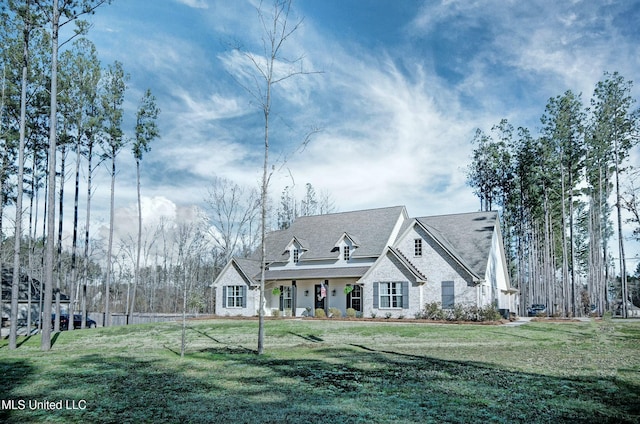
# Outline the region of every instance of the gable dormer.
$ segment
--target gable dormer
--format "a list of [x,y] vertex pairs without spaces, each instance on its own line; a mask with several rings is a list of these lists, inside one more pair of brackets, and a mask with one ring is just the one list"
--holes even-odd
[[292,266],[298,263],[300,259],[303,255],[308,249],[304,241],[295,237],[288,243],[288,244],[283,253],[285,254],[289,253],[289,257],[287,265],[291,265]]
[[349,234],[345,232],[338,240],[335,244],[331,252],[338,252],[339,255],[338,258],[339,261],[349,261],[355,249],[357,249],[360,245],[354,236]]

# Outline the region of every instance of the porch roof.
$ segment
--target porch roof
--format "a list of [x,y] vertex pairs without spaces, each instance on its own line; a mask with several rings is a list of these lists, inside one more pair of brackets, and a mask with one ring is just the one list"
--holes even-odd
[[370,267],[371,266],[360,266],[356,267],[346,267],[301,269],[278,269],[274,270],[270,269],[265,272],[265,280],[283,280],[324,279],[347,278],[359,278],[363,276]]

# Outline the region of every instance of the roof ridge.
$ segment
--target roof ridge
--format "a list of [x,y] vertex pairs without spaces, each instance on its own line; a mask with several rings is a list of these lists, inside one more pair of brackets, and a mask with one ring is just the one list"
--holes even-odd
[[295,220],[299,219],[319,217],[325,217],[335,215],[341,215],[353,213],[358,213],[375,211],[380,210],[400,208],[406,208],[406,205],[396,205],[394,206],[378,207],[372,208],[360,209],[347,211],[335,212],[324,214],[308,215],[304,215],[296,217]]
[[389,246],[390,250],[401,257],[401,259],[407,262],[407,265],[411,266],[410,267],[412,272],[426,281],[427,280],[427,276],[421,272],[417,266],[411,262],[407,256],[399,249],[393,246]]
[[449,213],[440,214],[436,215],[430,215],[418,216],[413,219],[425,219],[443,217],[449,217],[466,215],[477,214],[496,214],[500,212],[498,211],[473,211],[469,212]]

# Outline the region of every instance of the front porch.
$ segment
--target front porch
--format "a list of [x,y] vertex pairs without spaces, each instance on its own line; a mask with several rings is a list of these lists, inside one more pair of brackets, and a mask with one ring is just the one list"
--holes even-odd
[[267,315],[294,316],[300,317],[316,315],[316,309],[323,309],[326,316],[330,316],[334,308],[340,311],[341,316],[346,316],[347,309],[351,308],[355,310],[357,314],[361,315],[363,311],[363,287],[358,283],[358,279],[350,278],[349,279],[315,280],[270,281],[265,283],[265,311]]

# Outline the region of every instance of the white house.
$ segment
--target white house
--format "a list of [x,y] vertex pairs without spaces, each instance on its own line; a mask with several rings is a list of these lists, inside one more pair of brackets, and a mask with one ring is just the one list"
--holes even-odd
[[[399,316],[412,317],[428,303],[439,302],[445,310],[458,304],[468,306],[496,305],[504,314],[515,310],[514,291],[510,286],[497,212],[480,212],[410,218],[404,206],[393,207],[296,218],[289,229],[270,232],[267,237],[264,304],[268,316],[273,309],[295,316],[312,315],[316,309],[338,308],[344,315],[347,308],[353,308],[364,316]],[[259,301],[260,257],[247,259],[232,258],[212,285],[215,290],[215,310],[218,315],[249,316],[258,315]]]

